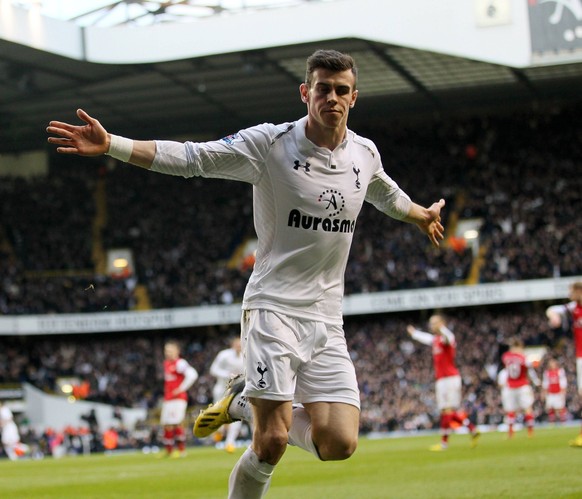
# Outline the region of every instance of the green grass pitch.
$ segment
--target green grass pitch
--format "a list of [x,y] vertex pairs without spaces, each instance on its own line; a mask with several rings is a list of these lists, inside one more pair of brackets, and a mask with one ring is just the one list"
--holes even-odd
[[[512,441],[505,440],[504,434],[495,432],[483,434],[476,449],[470,449],[468,435],[452,435],[448,451],[439,453],[429,452],[428,447],[438,441],[438,435],[373,440],[362,438],[356,454],[347,461],[322,463],[306,452],[290,447],[275,472],[268,498],[332,499],[439,498],[526,498],[582,498],[582,448],[572,448],[567,444],[579,431],[577,427],[565,428],[537,429],[534,437],[529,439],[523,430]],[[193,498],[210,499],[226,497],[228,476],[242,449],[231,455],[209,447],[189,449],[187,457],[180,459],[159,459],[156,455],[139,453],[46,459],[40,461],[0,462],[0,495],[3,499],[44,498],[65,499],[76,498]]]

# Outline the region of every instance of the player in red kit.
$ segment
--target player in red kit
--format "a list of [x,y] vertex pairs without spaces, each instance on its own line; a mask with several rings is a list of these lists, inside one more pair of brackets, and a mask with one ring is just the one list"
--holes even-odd
[[185,418],[188,398],[187,391],[198,378],[198,373],[185,359],[181,358],[179,345],[174,341],[167,341],[164,347],[164,398],[160,421],[164,430],[163,440],[165,451],[165,456],[174,457],[180,457],[185,456],[185,444],[186,440],[183,422]]
[[475,446],[480,435],[468,418],[459,412],[461,401],[462,384],[460,375],[455,363],[456,349],[456,343],[454,335],[446,326],[443,317],[439,315],[433,315],[429,320],[430,333],[418,330],[411,325],[407,326],[407,331],[410,336],[421,343],[432,346],[433,358],[436,382],[436,393],[437,405],[440,412],[440,420],[441,442],[431,447],[430,450],[439,451],[447,449],[449,436],[452,430],[452,424],[456,423],[467,427],[471,434],[471,447]]
[[[570,301],[565,304],[550,306],[546,311],[546,315],[549,321],[550,327],[557,328],[566,324],[571,324],[571,328],[573,332],[575,347],[576,364],[577,374],[577,387],[579,396],[582,397],[582,281],[577,281],[570,285],[569,295]],[[582,427],[580,433],[576,439],[570,444],[577,447],[582,447]]]
[[565,405],[566,398],[567,378],[564,369],[560,367],[556,359],[550,359],[543,373],[542,380],[542,387],[545,400],[545,406],[549,421],[552,423],[556,421],[556,413],[561,422],[565,422],[567,413]]
[[530,376],[536,384],[540,383],[531,365],[524,354],[524,344],[521,339],[517,338],[511,341],[509,350],[502,355],[502,362],[504,369],[499,383],[502,387],[502,402],[503,408],[506,414],[506,421],[508,425],[508,438],[514,437],[514,428],[517,412],[523,412],[524,416],[524,423],[528,431],[528,436],[533,436],[534,420],[532,409],[534,398],[533,391],[529,380]]

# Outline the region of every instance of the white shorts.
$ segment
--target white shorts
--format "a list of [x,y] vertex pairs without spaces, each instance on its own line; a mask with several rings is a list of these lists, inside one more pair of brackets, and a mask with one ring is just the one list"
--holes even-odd
[[550,393],[546,395],[545,407],[548,410],[552,409],[557,410],[562,410],[565,406],[565,393]]
[[174,399],[172,400],[164,400],[162,404],[162,408],[160,420],[160,424],[165,425],[179,425],[184,421],[186,413],[187,405],[187,401],[180,399]]
[[360,399],[355,370],[348,351],[343,329],[338,325],[331,325],[316,321],[306,320],[267,310],[245,310],[243,314],[241,324],[241,339],[244,355],[246,385],[243,392],[245,396],[271,400],[290,401],[302,404],[316,402],[337,402],[349,404],[360,409]]
[[506,387],[502,389],[501,393],[502,399],[502,405],[505,412],[509,412],[524,411],[530,409],[534,401],[533,389],[528,385],[517,388],[510,388]]
[[436,382],[436,394],[437,408],[441,411],[445,409],[458,409],[461,404],[461,400],[462,384],[460,375],[456,375],[438,379]]
[[577,384],[578,392],[581,396],[582,394],[582,357],[578,357],[577,359],[576,357],[577,380]]

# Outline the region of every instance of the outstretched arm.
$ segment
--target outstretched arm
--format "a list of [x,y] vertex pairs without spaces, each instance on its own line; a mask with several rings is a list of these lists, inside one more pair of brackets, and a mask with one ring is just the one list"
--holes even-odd
[[414,339],[426,345],[432,345],[433,339],[434,338],[432,334],[427,332],[422,331],[417,329],[411,325],[407,325],[407,333]]
[[116,158],[147,169],[151,167],[156,151],[155,141],[140,141],[123,138],[108,133],[98,120],[90,116],[81,109],[77,109],[77,115],[86,125],[74,125],[52,120],[46,130],[48,134],[56,135],[48,138],[48,142],[57,146],[57,152],[63,154],[75,154],[83,156],[98,156],[104,154],[108,154]]
[[445,199],[440,199],[439,201],[432,204],[429,208],[425,208],[415,203],[412,203],[408,215],[403,220],[403,221],[417,225],[420,230],[427,235],[434,246],[439,247],[440,242],[444,237],[444,228],[441,223],[441,218],[440,213],[445,204]]

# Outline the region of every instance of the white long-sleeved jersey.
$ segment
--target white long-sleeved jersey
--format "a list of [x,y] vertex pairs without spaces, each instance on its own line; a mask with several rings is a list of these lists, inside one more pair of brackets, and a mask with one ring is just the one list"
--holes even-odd
[[157,141],[152,170],[185,177],[198,176],[238,180],[253,184],[254,222],[258,240],[255,266],[246,289],[243,301],[243,309],[268,309],[291,315],[333,324],[342,324],[343,279],[357,217],[365,200],[393,218],[402,219],[410,212],[411,200],[384,171],[377,148],[372,142],[348,130],[345,140],[333,151],[317,146],[305,137],[306,116],[299,121],[277,125],[264,124],[249,128],[219,140],[201,143]]

